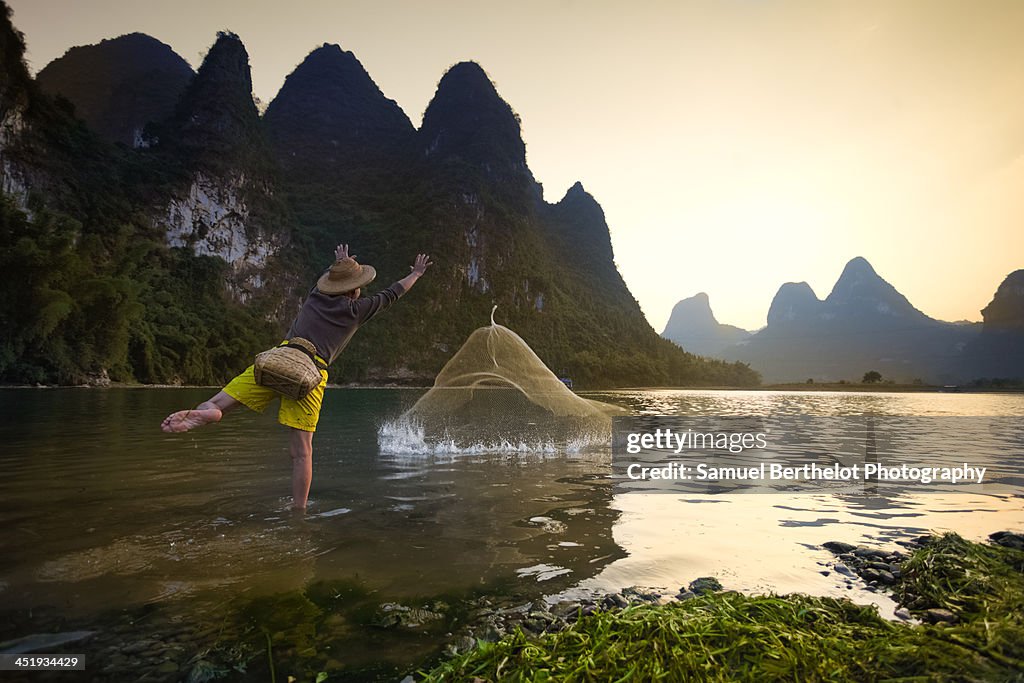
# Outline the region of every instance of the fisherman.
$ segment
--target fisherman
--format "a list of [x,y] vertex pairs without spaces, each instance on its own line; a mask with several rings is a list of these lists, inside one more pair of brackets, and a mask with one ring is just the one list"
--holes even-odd
[[316,352],[314,357],[321,376],[320,383],[305,398],[294,400],[257,383],[253,364],[231,381],[217,394],[194,409],[175,412],[162,421],[161,429],[166,432],[182,432],[220,421],[223,415],[240,405],[262,413],[274,398],[281,397],[278,422],[290,428],[290,453],[292,461],[292,509],[305,510],[312,477],[312,440],[318,421],[328,374],[326,369],[341,353],[360,325],[386,309],[413,286],[432,263],[426,254],[418,254],[408,275],[372,296],[360,297],[361,288],[376,278],[376,271],[372,266],[360,264],[348,252],[348,244],[336,246],[334,264],[321,276],[306,298],[286,337],[286,344],[297,338],[311,342]]

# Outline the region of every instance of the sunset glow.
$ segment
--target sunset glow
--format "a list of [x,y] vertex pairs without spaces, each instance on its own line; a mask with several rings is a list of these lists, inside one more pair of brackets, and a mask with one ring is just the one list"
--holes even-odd
[[384,92],[417,124],[441,74],[454,62],[474,59],[486,69],[504,99],[521,115],[530,168],[553,203],[577,180],[600,202],[607,216],[619,269],[655,329],[661,330],[675,301],[705,290],[719,321],[754,329],[762,326],[772,297],[783,282],[805,280],[824,298],[849,258],[860,255],[926,314],[945,320],[977,319],[1003,277],[1024,264],[1024,4],[1015,1],[818,3],[812,2],[522,2],[513,6],[460,2],[220,2],[136,3],[120,0],[75,3],[50,0],[12,0],[15,23],[26,35],[30,68],[37,71],[69,48],[139,30],[167,43],[195,67],[221,28],[237,32],[250,52],[255,94],[265,104],[273,98],[287,74],[314,48],[327,41],[353,52]]

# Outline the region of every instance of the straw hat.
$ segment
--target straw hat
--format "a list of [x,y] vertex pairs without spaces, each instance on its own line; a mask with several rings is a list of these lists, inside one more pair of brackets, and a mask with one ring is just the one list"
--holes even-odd
[[376,271],[372,266],[358,264],[352,257],[347,257],[334,263],[326,273],[320,277],[317,283],[317,289],[324,294],[331,295],[341,294],[361,287],[372,281],[376,276]]

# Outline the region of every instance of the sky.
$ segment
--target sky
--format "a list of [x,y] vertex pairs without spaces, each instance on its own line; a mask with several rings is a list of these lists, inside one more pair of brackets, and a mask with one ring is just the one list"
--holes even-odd
[[784,1],[580,0],[455,1],[235,0],[9,0],[15,24],[25,35],[33,74],[69,48],[140,30],[168,44],[196,68],[222,28],[237,32],[249,51],[255,94],[266,105],[305,55],[326,41],[353,52],[388,98],[396,100],[417,127],[443,72],[458,61],[475,60],[488,72],[500,94],[521,116],[529,166],[553,203],[577,180],[604,208],[619,269],[653,327],[661,332],[676,301],[706,291],[718,321],[752,329],[763,327],[771,299],[784,281],[806,281],[824,299],[849,259],[862,255],[921,311],[944,320],[977,320],[1005,275],[1024,266],[1024,3],[1017,0]]

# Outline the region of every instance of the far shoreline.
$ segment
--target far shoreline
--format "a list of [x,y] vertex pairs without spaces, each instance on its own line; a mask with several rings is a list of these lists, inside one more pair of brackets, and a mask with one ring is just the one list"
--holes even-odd
[[[581,389],[576,393],[597,393],[643,391],[702,391],[769,392],[896,393],[912,393],[1019,394],[1024,393],[1024,386],[1012,387],[974,387],[959,385],[888,384],[838,383],[797,383],[793,382],[748,386],[710,385],[706,386],[651,386],[592,388]],[[0,389],[100,389],[219,389],[223,385],[155,384],[110,382],[102,384],[0,384]],[[432,385],[386,383],[370,383],[327,384],[327,389],[385,389],[430,390]]]

